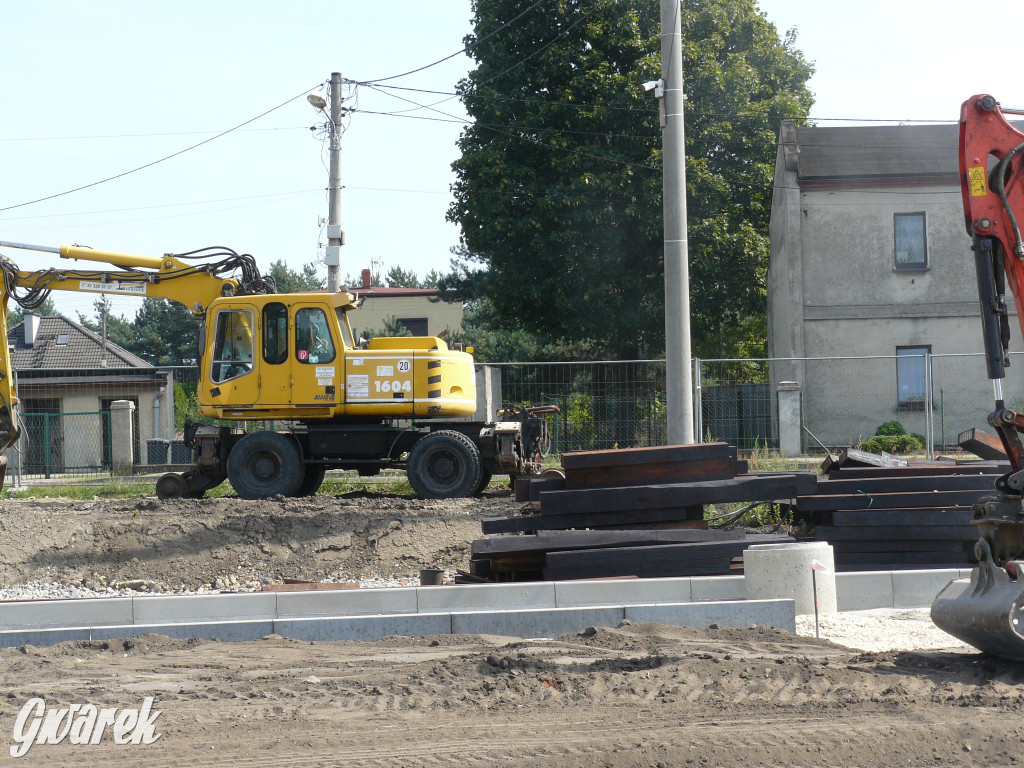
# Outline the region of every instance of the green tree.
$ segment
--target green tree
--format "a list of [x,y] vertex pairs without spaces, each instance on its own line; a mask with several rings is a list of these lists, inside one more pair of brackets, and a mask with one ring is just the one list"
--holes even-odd
[[357,331],[359,337],[367,339],[386,337],[411,337],[412,333],[402,324],[397,319],[395,315],[387,315],[383,320],[384,324],[383,328],[378,329],[370,327],[362,329]]
[[[19,306],[10,301],[8,306],[7,329],[9,330],[23,321],[24,317],[24,310]],[[47,297],[40,306],[33,310],[33,313],[42,316],[61,316],[61,314],[57,309],[52,297]]]
[[326,284],[326,278],[318,273],[316,265],[309,263],[303,265],[300,273],[289,268],[283,260],[277,260],[270,265],[270,269],[267,275],[268,279],[272,280],[278,293],[290,293],[316,291],[324,290]]
[[154,365],[191,365],[197,363],[199,334],[203,318],[196,316],[182,304],[175,301],[152,297],[144,299],[132,323],[133,337],[126,348]]
[[398,266],[394,266],[389,269],[384,279],[385,285],[389,287],[414,288],[423,288],[417,276],[414,272],[405,270]]
[[95,315],[94,319],[86,317],[83,313],[77,311],[78,323],[84,327],[100,335],[104,335],[104,317],[106,321],[105,338],[109,341],[131,351],[137,337],[133,324],[122,315],[116,315],[111,312],[109,302],[102,296],[93,302],[93,306]]
[[[457,88],[474,122],[458,141],[463,156],[453,164],[457,177],[448,218],[462,228],[462,242],[443,285],[449,298],[488,299],[498,331],[522,330],[569,341],[620,358],[654,355],[664,350],[660,128],[656,103],[640,84],[660,77],[659,4],[616,0],[558,0],[491,35],[526,9],[529,0],[474,0],[474,30],[465,41],[478,66]],[[751,0],[685,0],[682,10],[687,121],[688,231],[694,353],[704,357],[742,355],[761,351],[765,332],[767,241],[777,125],[782,118],[805,118],[813,100],[805,85],[813,70],[796,48],[794,32],[781,37]]]

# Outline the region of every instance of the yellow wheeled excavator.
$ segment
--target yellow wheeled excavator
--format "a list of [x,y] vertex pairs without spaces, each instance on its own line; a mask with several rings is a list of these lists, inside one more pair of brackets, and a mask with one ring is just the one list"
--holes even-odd
[[953,580],[937,597],[930,610],[936,626],[983,651],[1009,659],[1024,660],[1024,512],[1021,505],[1024,488],[1024,415],[1006,406],[1002,385],[1008,363],[1009,319],[1005,295],[1007,282],[1015,300],[1018,322],[1024,323],[1024,242],[1019,223],[1024,214],[1024,134],[1007,120],[1006,114],[1024,115],[1024,111],[1002,108],[991,95],[980,94],[963,102],[959,125],[959,165],[963,206],[967,233],[971,236],[977,275],[988,377],[993,381],[995,405],[987,420],[998,434],[1010,463],[1010,471],[997,479],[993,494],[982,497],[972,506],[972,520],[980,531],[975,551],[978,562],[969,579]]
[[327,469],[340,468],[371,476],[388,467],[404,467],[414,491],[426,498],[459,497],[481,492],[494,474],[522,475],[539,473],[547,438],[546,408],[505,409],[499,422],[470,421],[477,408],[473,356],[450,348],[438,337],[376,338],[357,346],[347,314],[357,309],[355,298],[345,291],[277,294],[260,273],[252,256],[221,247],[156,257],[109,252],[78,246],[47,247],[0,241],[0,248],[42,251],[66,259],[104,263],[114,270],[55,269],[24,271],[1,253],[0,334],[0,451],[16,442],[20,434],[18,406],[6,336],[6,318],[10,300],[29,310],[38,307],[54,289],[174,299],[200,318],[198,398],[201,416],[224,421],[272,421],[284,427],[279,431],[246,431],[240,427],[186,424],[185,439],[195,462],[183,473],[166,473],[155,486],[160,498],[197,497],[227,479],[242,498],[311,495],[319,489]]

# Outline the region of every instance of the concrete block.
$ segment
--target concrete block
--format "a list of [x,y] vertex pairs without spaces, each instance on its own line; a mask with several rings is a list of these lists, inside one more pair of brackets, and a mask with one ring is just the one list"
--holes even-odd
[[453,634],[494,634],[526,638],[541,637],[555,637],[579,631],[589,626],[615,627],[625,616],[623,607],[593,607],[585,608],[530,609],[488,612],[461,612],[451,614]]
[[139,636],[150,633],[178,639],[198,638],[203,639],[217,639],[224,642],[240,642],[256,640],[273,633],[273,620],[260,620],[138,624],[127,626],[96,627],[92,629],[92,640],[108,640]]
[[134,624],[170,624],[209,621],[256,620],[274,620],[276,612],[277,593],[255,593],[175,596],[142,596],[133,598]]
[[656,603],[671,603],[688,602],[691,598],[691,578],[658,578],[656,579],[635,579],[592,581],[576,581],[556,582],[554,586],[556,607],[572,607],[592,605],[614,605]]
[[0,602],[0,629],[59,627],[63,628],[113,624],[131,624],[133,619],[132,597],[59,600],[20,601]]
[[[743,554],[747,597],[751,599],[791,598],[795,600],[797,614],[810,615],[817,611],[823,615],[837,613],[835,571],[833,549],[827,542],[816,541],[751,545]],[[822,569],[818,572],[812,567],[816,562]]]
[[862,572],[840,573],[835,574],[837,606],[839,611],[865,610],[894,607],[893,579],[890,571],[882,572]]
[[365,615],[408,614],[418,612],[416,588],[395,588],[391,589],[356,589],[277,593],[277,618],[334,617]]
[[892,575],[894,598],[894,607],[900,608],[909,607],[929,607],[937,595],[950,581],[959,577],[959,569],[936,569],[934,570],[900,571],[893,571]]
[[0,631],[0,648],[19,647],[26,645],[44,646],[69,641],[84,642],[92,639],[90,628],[53,628],[51,629],[24,629]]
[[721,576],[719,577],[692,577],[691,582],[691,597],[692,601],[741,600],[746,599],[746,588],[743,576]]
[[959,569],[958,573],[960,578],[970,578],[973,568],[966,569]]
[[795,601],[791,599],[769,600],[727,601],[708,601],[670,604],[634,605],[625,607],[625,618],[634,623],[656,623],[687,627],[695,629],[705,629],[713,623],[724,629],[743,629],[754,625],[775,627],[795,635]]
[[451,634],[451,615],[446,613],[419,613],[376,616],[362,616],[290,619],[279,620],[274,623],[276,633],[286,637],[309,641],[355,640],[360,641],[370,641],[390,635],[417,636]]
[[483,609],[552,608],[556,607],[555,594],[555,586],[553,582],[523,582],[506,584],[421,587],[416,589],[418,612],[467,611]]

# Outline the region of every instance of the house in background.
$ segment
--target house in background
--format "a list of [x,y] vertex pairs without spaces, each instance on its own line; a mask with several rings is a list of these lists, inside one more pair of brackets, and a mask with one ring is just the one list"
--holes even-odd
[[[134,401],[134,463],[166,463],[166,446],[161,453],[155,441],[171,440],[174,430],[174,394],[170,375],[67,318],[56,316],[41,317],[26,312],[24,321],[8,331],[24,433],[20,443],[21,472],[27,474],[98,471],[111,467],[110,404],[117,400]],[[18,455],[8,456],[12,465],[18,465]]]
[[[926,433],[925,416],[931,416],[936,444],[954,445],[959,431],[972,427],[984,427],[994,399],[982,357],[983,346],[971,241],[965,230],[960,196],[957,125],[802,128],[784,120],[779,134],[770,225],[771,260],[768,275],[768,352],[773,361],[770,365],[771,392],[777,391],[779,382],[794,382],[800,387],[804,427],[829,447],[854,444],[886,421],[899,420],[909,432]],[[1024,407],[1024,355],[1015,355],[1005,383],[1008,405]],[[1021,334],[1015,313],[1011,318],[1011,350],[1022,351]],[[815,445],[805,431],[804,448]]]
[[349,292],[358,297],[362,303],[359,309],[349,315],[356,340],[367,329],[382,330],[386,319],[392,316],[414,336],[435,336],[448,329],[449,333],[462,329],[463,307],[461,302],[449,302],[441,300],[437,289],[373,287],[370,269],[363,269],[361,275],[362,285],[348,288]]

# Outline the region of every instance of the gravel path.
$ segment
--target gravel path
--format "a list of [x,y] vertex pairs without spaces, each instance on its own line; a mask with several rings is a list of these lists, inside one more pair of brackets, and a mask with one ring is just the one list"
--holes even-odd
[[[820,637],[850,648],[874,652],[944,649],[971,652],[975,650],[942,631],[931,622],[929,607],[909,609],[878,609],[840,613],[821,617],[819,621]],[[815,616],[797,616],[797,635],[815,637]]]

